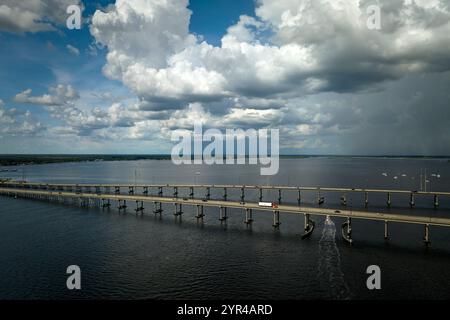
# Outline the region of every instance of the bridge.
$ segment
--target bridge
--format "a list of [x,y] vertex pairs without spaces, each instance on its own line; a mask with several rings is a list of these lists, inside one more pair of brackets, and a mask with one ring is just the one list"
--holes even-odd
[[[414,207],[416,197],[428,197],[433,200],[432,204],[435,209],[439,206],[439,197],[450,197],[450,192],[432,192],[380,189],[323,188],[315,187],[269,186],[243,185],[220,185],[204,184],[198,185],[180,184],[62,184],[16,181],[0,181],[0,194],[7,196],[73,203],[84,206],[94,205],[109,209],[115,201],[119,210],[126,210],[128,203],[136,203],[135,213],[144,214],[144,203],[154,203],[153,213],[163,215],[163,209],[162,204],[170,204],[174,206],[173,214],[180,217],[183,213],[182,206],[192,206],[197,208],[196,219],[203,219],[205,207],[218,207],[219,221],[227,221],[227,208],[240,209],[245,213],[244,223],[251,225],[253,221],[253,212],[273,213],[273,228],[280,228],[280,213],[304,215],[304,231],[302,238],[308,238],[314,230],[315,223],[311,216],[327,216],[344,218],[346,222],[342,223],[342,238],[350,244],[353,242],[352,235],[352,219],[360,219],[384,222],[384,239],[389,239],[389,223],[399,223],[424,225],[424,243],[429,246],[430,240],[430,226],[450,227],[450,218],[364,210],[350,210],[346,208],[347,204],[346,195],[350,193],[364,194],[363,207],[369,208],[369,194],[386,194],[386,207],[391,207],[392,203],[391,195],[400,194],[409,196],[408,207]],[[278,202],[272,206],[262,206],[257,202],[246,202],[245,190],[257,190],[259,194],[258,201],[264,201],[263,190],[276,190],[278,194]],[[320,207],[325,201],[324,193],[341,193],[340,201],[343,208],[338,210]],[[319,207],[306,206],[302,204],[302,197],[303,192],[313,192],[317,194],[317,203]],[[283,204],[282,192],[295,192],[298,196],[296,204]],[[229,200],[228,195],[228,190],[236,190],[240,192],[239,200]],[[211,189],[219,189],[223,192],[220,199],[211,199]],[[179,192],[182,188],[190,192],[187,196],[181,197]],[[194,197],[201,191],[205,192],[202,197]],[[155,195],[149,194],[152,189],[156,191]],[[169,190],[169,197],[164,195]]]

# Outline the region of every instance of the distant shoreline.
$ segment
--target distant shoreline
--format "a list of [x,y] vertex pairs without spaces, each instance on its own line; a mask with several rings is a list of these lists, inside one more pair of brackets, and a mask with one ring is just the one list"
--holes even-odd
[[[137,155],[118,155],[96,154],[56,154],[52,155],[48,154],[32,154],[26,155],[10,154],[8,155],[0,155],[0,166],[14,166],[40,164],[62,163],[75,162],[89,162],[112,161],[126,161],[149,160],[171,160],[171,154]],[[397,155],[314,155],[280,155],[280,159],[296,159],[320,157],[335,158],[377,158],[400,159],[404,158],[417,159],[440,159],[450,161],[450,156],[432,156],[410,155],[403,156]]]

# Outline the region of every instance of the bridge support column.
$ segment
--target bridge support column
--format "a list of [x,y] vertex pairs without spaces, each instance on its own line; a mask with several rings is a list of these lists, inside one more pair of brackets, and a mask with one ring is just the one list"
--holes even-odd
[[219,207],[219,220],[222,221],[226,221],[227,219],[227,209],[228,208],[220,206],[222,207]]
[[194,197],[194,187],[190,187],[190,191],[189,196],[192,200]]
[[389,239],[388,221],[386,219],[384,222],[384,239],[387,240]]
[[273,214],[273,227],[276,229],[278,229],[281,223],[280,222],[280,218],[279,211],[274,211]]
[[162,203],[160,202],[154,202],[154,209],[153,213],[156,214],[160,213],[159,214],[161,215],[163,211],[162,208]]
[[304,214],[304,232],[302,236],[302,239],[305,239],[310,237],[314,229],[315,225],[314,221],[310,219],[310,214]]
[[351,245],[353,241],[352,239],[352,235],[351,218],[349,217],[347,217],[347,221],[342,224],[342,235],[343,239]]
[[224,191],[223,198],[224,201],[227,201],[227,189],[228,188],[224,187]]
[[346,206],[347,204],[347,199],[345,194],[341,196],[340,201],[341,199],[341,204],[342,206]]
[[429,224],[426,224],[424,228],[425,229],[424,232],[424,242],[426,246],[427,244],[427,247],[430,243],[430,239]]
[[244,223],[249,224],[251,224],[253,222],[252,215],[252,209],[248,208],[246,208],[245,211],[246,215]]
[[174,188],[173,194],[173,198],[178,198],[178,187],[174,187],[173,190]]
[[210,200],[210,195],[211,197],[210,191],[210,187],[207,187],[206,190],[206,195],[205,196],[206,200]]
[[120,187],[116,186],[115,187],[115,194],[120,194]]
[[198,219],[202,219],[204,216],[204,210],[202,205],[197,205],[197,213],[196,218]]
[[440,207],[439,206],[439,202],[438,195],[434,195],[434,208]]
[[241,187],[241,192],[240,201],[241,203],[245,203],[245,188],[243,187]]
[[144,212],[144,210],[143,201],[136,201],[136,210],[135,208],[136,213],[141,212],[142,215]]
[[148,196],[148,187],[144,186],[146,187],[143,187],[143,194],[144,196]]
[[259,188],[259,201],[262,202],[263,200],[263,189],[261,188]]
[[323,204],[325,200],[323,196],[321,196],[321,193],[319,189],[317,197],[317,201],[318,205],[322,205]]
[[118,202],[118,207],[119,211],[123,209],[126,209],[127,208],[126,204],[126,200],[123,200],[123,201],[119,199]]
[[163,188],[164,187],[160,186],[158,188],[158,195],[159,197],[163,197]]
[[134,187],[130,186],[129,187],[129,195],[133,195],[134,193]]
[[281,204],[282,202],[282,193],[281,189],[278,189],[278,203]]
[[391,195],[389,192],[387,195],[387,207],[389,207],[390,209],[391,205]]
[[174,203],[175,207],[174,216],[181,216],[183,214],[182,209],[182,204],[175,203],[175,205]]
[[302,205],[301,204],[301,191],[299,188],[298,192],[298,196],[297,200],[298,202],[298,206]]
[[365,208],[367,208],[369,203],[369,199],[368,192],[365,192],[364,197],[364,202]]
[[415,200],[414,195],[412,192],[410,195],[410,203],[409,203],[411,208],[414,207],[415,203]]
[[111,204],[110,203],[110,199],[102,199],[102,208],[110,208]]

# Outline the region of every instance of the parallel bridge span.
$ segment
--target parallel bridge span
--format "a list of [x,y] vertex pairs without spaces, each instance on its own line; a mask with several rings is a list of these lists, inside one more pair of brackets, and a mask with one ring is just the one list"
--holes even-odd
[[134,194],[137,189],[143,189],[144,193],[148,193],[148,189],[153,188],[160,189],[159,194],[163,194],[163,190],[172,189],[175,196],[177,195],[179,189],[191,189],[191,198],[195,191],[201,189],[207,190],[206,198],[209,199],[210,189],[220,189],[224,190],[224,199],[227,199],[227,190],[234,189],[240,190],[241,194],[241,202],[245,201],[245,190],[259,190],[259,200],[263,201],[263,190],[269,190],[278,191],[278,202],[281,203],[282,199],[282,191],[298,192],[298,204],[300,205],[302,196],[302,192],[317,192],[317,204],[323,204],[325,200],[323,193],[337,193],[341,194],[341,204],[346,205],[346,194],[357,193],[364,194],[364,205],[367,209],[369,205],[369,194],[386,194],[386,205],[391,208],[392,200],[392,195],[409,195],[409,207],[415,207],[415,197],[433,197],[433,205],[435,208],[439,206],[439,197],[450,197],[450,192],[440,191],[425,191],[409,190],[389,189],[355,188],[317,187],[261,185],[240,185],[218,184],[92,184],[48,183],[37,182],[11,181],[0,181],[0,186],[4,187],[37,189],[67,191],[78,190],[78,192],[91,192],[91,189],[95,189],[97,193],[104,192],[112,188],[116,189],[116,193],[120,193],[120,190],[124,188],[128,190],[130,194]]
[[[0,194],[9,196],[50,200],[70,199],[74,201],[86,202],[90,204],[92,199],[101,202],[102,207],[111,207],[111,201],[117,201],[119,211],[125,209],[127,201],[136,203],[136,213],[144,213],[144,203],[153,202],[155,207],[153,213],[162,214],[162,203],[175,205],[174,216],[182,215],[182,205],[197,206],[197,219],[204,219],[203,207],[214,207],[219,208],[219,220],[223,221],[227,219],[227,208],[240,209],[245,212],[245,223],[251,224],[253,220],[253,211],[273,213],[273,226],[278,229],[280,225],[280,213],[299,214],[304,215],[304,233],[302,238],[308,237],[314,231],[314,222],[310,216],[328,216],[345,218],[346,222],[342,226],[342,237],[351,244],[353,240],[351,234],[352,228],[351,223],[352,219],[360,219],[384,222],[384,235],[385,239],[389,238],[388,226],[389,222],[424,225],[424,242],[428,245],[430,241],[430,226],[450,227],[450,219],[448,218],[364,211],[340,210],[311,207],[300,205],[287,205],[279,204],[272,207],[259,206],[259,203],[241,201],[217,200],[206,198],[178,198],[176,193],[173,197],[134,194],[134,190],[128,194],[116,193],[65,191],[80,188],[96,188],[98,192],[102,188],[118,187],[133,188],[139,187],[144,188],[156,187],[183,188],[240,188],[292,190],[319,190],[326,191],[375,192],[408,193],[411,191],[395,190],[328,188],[313,188],[262,186],[206,185],[183,185],[179,184],[157,185],[78,184],[56,184],[28,183],[8,181],[0,183]],[[439,192],[438,195],[450,195],[448,192]],[[436,193],[419,192],[421,194],[436,195]]]

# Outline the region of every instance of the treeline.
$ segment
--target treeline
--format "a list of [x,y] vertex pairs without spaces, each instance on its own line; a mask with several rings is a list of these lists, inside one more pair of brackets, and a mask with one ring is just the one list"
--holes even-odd
[[172,156],[168,155],[0,155],[0,166],[13,166],[20,165],[41,164],[56,163],[73,162],[96,161],[119,161],[146,160],[170,160]]

